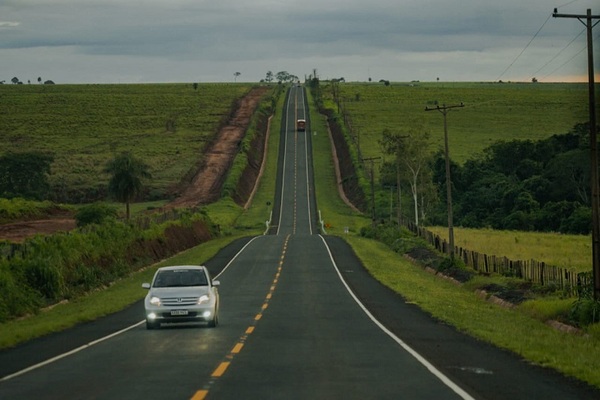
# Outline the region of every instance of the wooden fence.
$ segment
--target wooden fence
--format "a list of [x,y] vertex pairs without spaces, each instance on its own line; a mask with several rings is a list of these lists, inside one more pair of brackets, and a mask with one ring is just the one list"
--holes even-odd
[[[580,290],[592,284],[592,272],[578,272],[566,268],[554,266],[533,259],[529,260],[512,260],[507,257],[480,253],[459,247],[455,247],[455,256],[459,258],[469,267],[482,274],[496,274],[515,277],[543,286],[553,285],[571,294]],[[438,251],[444,253],[448,253],[449,244],[446,240],[422,227],[418,227],[411,223],[406,227],[420,237],[424,239]]]

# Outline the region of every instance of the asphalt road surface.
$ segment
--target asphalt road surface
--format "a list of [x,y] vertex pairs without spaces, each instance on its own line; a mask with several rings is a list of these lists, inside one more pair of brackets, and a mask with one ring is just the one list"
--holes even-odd
[[[146,330],[143,321],[143,304],[139,302],[119,313],[0,352],[0,399],[412,399],[600,399],[600,392],[584,384],[530,364],[509,353],[473,339],[430,317],[372,279],[343,239],[320,234],[312,178],[310,123],[303,87],[292,87],[288,93],[279,158],[279,175],[272,219],[268,235],[238,240],[205,264],[220,281],[221,325],[216,328],[193,324],[165,325],[159,330]],[[308,120],[306,132],[296,132],[295,121],[299,118]]]

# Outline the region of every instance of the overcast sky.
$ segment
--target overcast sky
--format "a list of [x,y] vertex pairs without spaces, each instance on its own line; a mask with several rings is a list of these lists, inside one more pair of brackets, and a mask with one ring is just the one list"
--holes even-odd
[[[575,19],[549,18],[555,6],[560,13],[585,14],[588,7],[594,15],[600,14],[599,0],[252,0],[0,0],[0,81],[17,77],[22,81],[36,83],[38,77],[62,83],[232,82],[235,72],[241,72],[238,81],[256,82],[264,78],[267,71],[286,71],[303,79],[316,69],[322,79],[343,77],[348,81],[386,80],[395,81],[498,81],[530,81],[535,75],[541,82],[587,80],[586,38],[584,25]],[[600,40],[600,25],[594,29],[595,50]],[[600,68],[600,54],[595,58],[597,75]]]

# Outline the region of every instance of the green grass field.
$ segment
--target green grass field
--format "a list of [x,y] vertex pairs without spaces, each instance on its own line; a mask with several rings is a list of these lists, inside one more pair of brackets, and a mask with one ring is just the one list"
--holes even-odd
[[[396,132],[431,132],[433,150],[442,149],[444,141],[443,116],[439,111],[425,111],[425,107],[435,107],[435,102],[440,105],[452,105],[464,103],[464,107],[451,110],[447,115],[450,155],[452,160],[461,163],[480,154],[484,148],[499,140],[527,139],[536,140],[559,134],[567,133],[575,124],[589,121],[588,102],[588,90],[586,84],[520,83],[501,84],[495,83],[417,83],[411,84],[393,83],[388,88],[380,83],[361,84],[357,83],[343,83],[339,86],[344,108],[350,117],[354,130],[359,133],[362,152],[364,157],[382,156],[378,142],[384,129]],[[324,83],[322,89],[325,96],[331,97],[330,86]]]
[[[490,255],[504,256],[514,260],[529,260],[533,259],[544,262],[549,265],[566,268],[580,272],[587,272],[591,270],[592,260],[592,241],[590,236],[578,235],[568,235],[552,233],[512,231],[502,231],[490,229],[468,229],[454,227],[454,233],[456,246]],[[448,241],[448,227],[428,227],[429,230]]]
[[[49,182],[57,190],[65,189],[72,193],[92,191],[107,185],[108,177],[102,171],[108,161],[120,152],[129,151],[149,165],[152,178],[147,185],[152,198],[160,198],[168,188],[177,183],[200,159],[203,147],[214,135],[221,120],[226,117],[235,101],[251,89],[251,84],[200,84],[195,91],[193,84],[146,84],[142,85],[0,85],[0,136],[2,140],[1,152],[30,150],[54,154]],[[167,124],[175,125],[175,129],[167,130]]]

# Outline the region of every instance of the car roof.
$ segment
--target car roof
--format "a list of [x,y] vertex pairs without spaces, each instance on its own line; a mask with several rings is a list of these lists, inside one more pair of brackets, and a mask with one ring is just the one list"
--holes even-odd
[[174,270],[180,270],[178,269],[187,270],[205,270],[205,266],[191,265],[179,265],[177,266],[168,266],[159,268],[157,271]]

